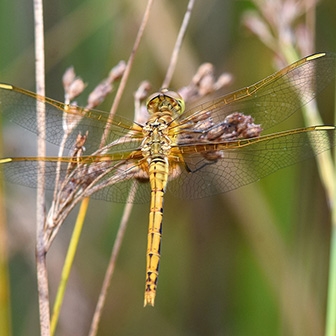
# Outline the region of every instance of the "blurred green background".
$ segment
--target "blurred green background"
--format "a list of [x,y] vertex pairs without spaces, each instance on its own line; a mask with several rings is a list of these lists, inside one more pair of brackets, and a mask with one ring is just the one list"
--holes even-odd
[[[148,204],[134,206],[106,303],[98,335],[285,335],[322,335],[325,316],[330,230],[330,215],[324,191],[319,180],[314,159],[282,170],[256,183],[223,195],[194,201],[178,200],[168,193],[165,202],[162,255],[158,291],[155,308],[142,308],[143,300],[148,211]],[[122,58],[127,61],[145,8],[145,1],[98,0],[45,2],[46,60],[46,80],[47,96],[63,101],[62,74],[71,64],[88,85],[85,93],[90,92]],[[213,62],[218,72],[230,72],[234,77],[232,90],[253,83],[273,72],[273,53],[242,25],[242,16],[254,7],[250,1],[199,0],[196,4],[177,68],[171,84],[172,90],[188,84],[201,62]],[[124,205],[92,200],[60,318],[57,335],[86,335],[88,330]],[[34,254],[35,232],[35,191],[6,183],[6,196],[11,306],[13,335],[38,335],[39,329]],[[156,91],[162,83],[178,29],[188,1],[156,1],[118,113],[131,119],[133,115],[133,94],[142,80],[149,80]],[[1,1],[0,6],[0,80],[34,91],[33,6],[31,1]],[[316,11],[316,51],[335,51],[336,7],[333,0],[321,0]],[[53,301],[75,217],[75,210],[61,230],[48,256],[51,297]],[[319,105],[326,123],[332,123],[334,105],[332,90],[328,90]],[[304,126],[299,114],[287,122],[285,128]],[[3,131],[5,139],[21,136],[6,123]],[[4,140],[7,153],[13,148],[24,156],[24,147]],[[109,110],[113,94],[99,109]],[[78,104],[86,104],[84,93]]]

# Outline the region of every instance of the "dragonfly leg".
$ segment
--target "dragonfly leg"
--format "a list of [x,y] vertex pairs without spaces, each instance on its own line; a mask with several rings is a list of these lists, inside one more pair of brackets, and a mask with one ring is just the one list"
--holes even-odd
[[208,161],[204,163],[200,166],[195,169],[191,169],[187,164],[186,162],[185,164],[185,168],[188,173],[194,173],[200,170],[209,165],[216,164],[218,160],[216,159],[217,160]]

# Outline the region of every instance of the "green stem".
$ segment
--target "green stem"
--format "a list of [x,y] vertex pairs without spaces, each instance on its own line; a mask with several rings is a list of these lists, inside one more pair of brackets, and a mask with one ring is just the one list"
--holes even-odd
[[54,335],[56,328],[60,312],[61,306],[62,305],[66,288],[70,273],[75,255],[79,241],[88,206],[89,202],[89,198],[84,198],[81,204],[69,246],[64,265],[63,267],[61,279],[55,301],[53,311],[53,315],[51,321],[51,335]]
[[[325,336],[336,336],[336,206],[336,182],[334,182],[334,187],[333,199],[331,204],[332,212],[332,219],[331,236],[330,249],[329,272],[328,294],[327,299],[326,325]],[[334,177],[336,177],[336,164],[335,166],[334,173]],[[335,111],[335,117],[334,122],[336,126],[336,109]],[[336,108],[336,91],[335,93],[335,110]],[[336,146],[334,149],[334,157],[336,153]]]

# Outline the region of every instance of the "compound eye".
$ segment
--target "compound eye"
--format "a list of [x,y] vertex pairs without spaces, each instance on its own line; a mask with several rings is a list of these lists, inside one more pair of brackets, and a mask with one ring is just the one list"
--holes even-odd
[[175,116],[182,114],[184,112],[185,106],[184,100],[182,98],[178,93],[173,91],[169,91],[166,89],[162,89],[161,91],[153,94],[149,97],[146,104],[148,112],[151,114],[164,111],[163,109],[169,110]]

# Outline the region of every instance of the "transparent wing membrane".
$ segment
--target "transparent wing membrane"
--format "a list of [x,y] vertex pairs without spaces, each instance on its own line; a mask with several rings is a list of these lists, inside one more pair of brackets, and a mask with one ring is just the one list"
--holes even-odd
[[[221,151],[223,157],[214,162],[208,161],[197,148],[189,148],[190,153],[185,155],[185,161],[190,169],[195,173],[189,173],[183,170],[179,178],[171,181],[168,185],[168,189],[176,196],[183,198],[199,198],[233,190],[258,180],[280,169],[313,157],[327,150],[335,145],[335,127],[331,126],[321,126],[295,130],[252,139],[245,142],[233,142],[230,147]],[[222,145],[218,145],[219,151]]]
[[310,101],[334,79],[335,75],[335,54],[328,53],[314,55],[304,58],[252,85],[196,107],[182,115],[181,120],[188,116],[194,116],[209,111],[215,123],[219,123],[228,115],[234,112],[240,112],[246,115],[251,115],[256,123],[261,124],[263,129],[265,130],[285,120],[301,107]]
[[[0,106],[2,115],[7,119],[32,132],[38,135],[38,123],[36,117],[37,101],[44,103],[46,114],[46,140],[51,143],[56,145],[60,145],[63,139],[67,126],[69,129],[72,125],[76,125],[68,136],[64,148],[72,149],[76,141],[78,134],[88,134],[88,140],[85,145],[87,154],[91,154],[98,149],[101,143],[105,127],[110,127],[105,143],[109,143],[114,142],[131,132],[134,140],[142,136],[141,130],[131,122],[121,117],[116,117],[112,120],[106,112],[91,110],[86,110],[85,108],[64,104],[48,98],[40,96],[28,91],[6,84],[0,84]],[[118,145],[120,149],[127,149],[136,146],[131,142],[123,140],[123,146]]]

